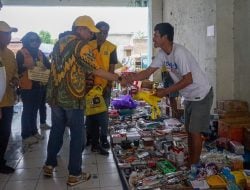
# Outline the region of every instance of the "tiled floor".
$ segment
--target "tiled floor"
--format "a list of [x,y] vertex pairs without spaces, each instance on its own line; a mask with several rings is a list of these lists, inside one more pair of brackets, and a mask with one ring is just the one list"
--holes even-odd
[[[121,183],[111,150],[109,156],[104,156],[91,152],[88,147],[82,155],[83,163],[82,167],[84,172],[85,171],[92,173],[92,178],[88,181],[72,187],[67,186],[66,183],[68,173],[67,168],[69,149],[69,131],[65,130],[64,144],[58,156],[58,166],[54,175],[53,178],[47,178],[43,176],[42,169],[46,156],[46,152],[49,130],[40,132],[45,136],[45,139],[37,144],[30,147],[23,147],[20,135],[20,118],[21,114],[20,108],[17,113],[14,114],[12,129],[12,134],[7,153],[8,164],[16,168],[15,174],[8,175],[0,174],[0,190],[67,190],[65,189],[74,190],[123,190]],[[50,118],[47,119],[49,122]]]

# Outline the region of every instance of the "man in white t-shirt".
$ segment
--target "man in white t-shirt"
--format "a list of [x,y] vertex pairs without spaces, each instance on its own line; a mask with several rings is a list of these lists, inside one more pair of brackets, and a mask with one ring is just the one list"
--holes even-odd
[[202,146],[202,137],[201,133],[209,133],[209,123],[210,111],[213,100],[213,93],[212,88],[207,78],[192,54],[183,46],[173,42],[174,34],[174,29],[172,25],[168,23],[160,23],[155,26],[153,40],[155,48],[160,48],[159,52],[152,61],[151,65],[147,69],[135,74],[126,75],[126,79],[129,81],[142,80],[147,78],[158,69],[159,69],[165,66],[174,82],[174,84],[167,88],[158,89],[156,93],[157,96],[162,97],[169,95],[171,93],[179,91],[180,95],[184,97],[185,101],[185,126],[188,132],[189,164],[196,164],[199,162]]

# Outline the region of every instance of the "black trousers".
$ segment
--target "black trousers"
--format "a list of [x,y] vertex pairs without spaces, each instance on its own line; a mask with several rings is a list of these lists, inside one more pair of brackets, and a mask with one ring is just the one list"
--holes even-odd
[[8,143],[11,132],[11,127],[13,115],[13,106],[9,106],[11,107],[2,107],[2,118],[0,120],[0,165],[4,165],[6,161],[4,158],[5,153],[7,148]]
[[86,122],[87,138],[90,138],[92,146],[94,146],[99,145],[100,131],[100,127],[102,127],[105,123],[107,115],[106,112],[103,112],[98,114],[87,116],[86,118]]

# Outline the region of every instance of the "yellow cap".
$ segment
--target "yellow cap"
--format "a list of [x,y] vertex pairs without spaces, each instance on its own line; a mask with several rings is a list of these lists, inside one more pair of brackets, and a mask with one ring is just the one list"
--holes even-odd
[[2,21],[0,21],[0,31],[3,32],[17,32],[17,28],[10,27],[6,22]]
[[97,29],[93,20],[91,17],[84,15],[85,16],[80,16],[76,18],[73,24],[73,26],[83,26],[87,27],[90,31],[95,32],[99,32],[99,29]]

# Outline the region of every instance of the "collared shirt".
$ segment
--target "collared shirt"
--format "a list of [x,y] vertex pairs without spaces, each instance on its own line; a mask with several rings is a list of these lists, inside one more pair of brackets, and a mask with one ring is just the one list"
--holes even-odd
[[66,109],[84,109],[85,105],[85,95],[86,91],[85,86],[85,78],[87,73],[91,73],[95,69],[99,68],[96,64],[96,58],[94,54],[93,49],[88,43],[78,39],[75,35],[69,35],[62,38],[56,43],[52,53],[52,57],[51,72],[47,90],[47,101],[51,106],[55,105],[60,106]]
[[17,69],[17,65],[14,54],[10,49],[6,48],[4,50],[0,49],[0,59],[2,63],[2,64],[5,68],[6,72],[6,90],[2,100],[0,103],[0,107],[4,107],[13,106],[15,102],[16,95],[15,93],[15,89],[12,87],[11,87],[10,83],[13,78],[18,78]]

